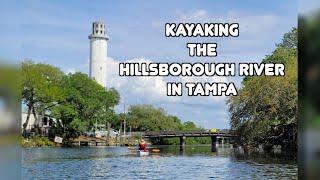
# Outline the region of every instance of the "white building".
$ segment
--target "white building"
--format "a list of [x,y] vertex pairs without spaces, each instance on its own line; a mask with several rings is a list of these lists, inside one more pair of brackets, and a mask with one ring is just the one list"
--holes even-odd
[[[39,124],[40,127],[42,125],[42,121],[41,120],[38,122],[37,123],[33,115],[34,114],[30,114],[28,124],[26,128],[27,131],[29,131],[33,128],[34,128],[36,124]],[[26,122],[27,116],[28,114],[24,112],[22,112],[21,117],[21,129],[23,129],[23,126]],[[42,119],[42,116],[38,115],[36,116],[40,119]]]
[[107,44],[108,38],[106,34],[106,30],[105,25],[103,22],[93,22],[92,27],[92,33],[89,37],[90,41],[90,63],[89,76],[97,82],[104,87],[106,87],[106,79],[107,81],[106,72],[107,74],[106,69],[107,49]]
[[[39,132],[43,135],[47,135],[51,126],[55,123],[57,123],[57,121],[55,118],[47,117],[49,116],[44,116],[37,114],[37,122],[36,119],[35,120],[34,115],[31,113],[29,117],[28,126],[27,124],[26,130],[27,132],[31,132],[33,128],[35,128],[36,125],[40,128],[41,132]],[[23,126],[26,121],[28,114],[24,112],[22,112],[21,117],[21,129],[23,133]]]

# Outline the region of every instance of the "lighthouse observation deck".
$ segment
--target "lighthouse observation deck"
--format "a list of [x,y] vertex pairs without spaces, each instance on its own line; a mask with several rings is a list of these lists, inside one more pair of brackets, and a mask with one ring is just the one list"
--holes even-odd
[[101,38],[106,40],[110,40],[109,39],[106,34],[106,28],[104,23],[102,22],[96,21],[98,22],[93,22],[92,27],[92,34],[88,36],[90,40],[91,39],[96,38],[100,39]]

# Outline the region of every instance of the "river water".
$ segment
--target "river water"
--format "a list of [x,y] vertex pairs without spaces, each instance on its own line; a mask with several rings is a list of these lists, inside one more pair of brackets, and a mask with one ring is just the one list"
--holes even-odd
[[297,179],[297,175],[298,169],[295,161],[277,157],[259,156],[252,157],[232,153],[232,150],[228,147],[219,147],[218,152],[210,153],[210,146],[187,146],[186,151],[181,153],[178,146],[162,146],[158,148],[162,151],[159,153],[154,153],[149,156],[143,157],[138,157],[135,150],[129,149],[126,147],[86,147],[64,148],[27,148],[22,150],[22,179],[177,179],[275,179]]

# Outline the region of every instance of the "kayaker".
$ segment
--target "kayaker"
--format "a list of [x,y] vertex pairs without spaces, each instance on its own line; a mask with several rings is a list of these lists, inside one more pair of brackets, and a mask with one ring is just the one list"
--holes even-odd
[[143,140],[145,139],[141,139],[140,143],[139,144],[139,150],[142,151],[146,151],[144,152],[149,151],[147,149],[147,145],[145,141]]

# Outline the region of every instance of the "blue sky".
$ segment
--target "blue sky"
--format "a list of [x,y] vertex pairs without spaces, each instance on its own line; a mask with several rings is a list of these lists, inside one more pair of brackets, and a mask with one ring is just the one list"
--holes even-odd
[[[101,20],[106,23],[107,33],[110,38],[108,50],[108,87],[112,86],[118,89],[122,98],[121,102],[128,104],[150,104],[163,108],[169,113],[177,116],[184,121],[190,120],[206,128],[227,128],[229,124],[227,107],[225,103],[226,97],[197,97],[167,98],[164,85],[168,80],[185,81],[191,79],[157,77],[153,78],[117,78],[117,63],[126,61],[175,62],[260,62],[263,57],[272,52],[275,46],[281,39],[284,34],[297,24],[298,1],[256,1],[252,0],[242,1],[212,1],[208,0],[190,1],[186,0],[174,1],[147,0],[143,1],[85,1],[81,0],[73,1],[48,1],[4,1],[0,8],[1,15],[0,20],[1,31],[0,52],[1,57],[13,62],[18,62],[26,58],[39,62],[51,64],[60,68],[66,72],[80,71],[88,74],[89,41],[88,37],[92,21]],[[240,26],[240,36],[236,38],[165,38],[163,25],[168,22],[238,22]],[[200,58],[188,57],[186,42],[218,42],[218,57],[212,58]],[[238,87],[241,81],[240,77],[228,78],[216,77],[212,78],[204,77],[190,77],[196,81],[235,81]],[[117,107],[117,112],[122,108]]]

